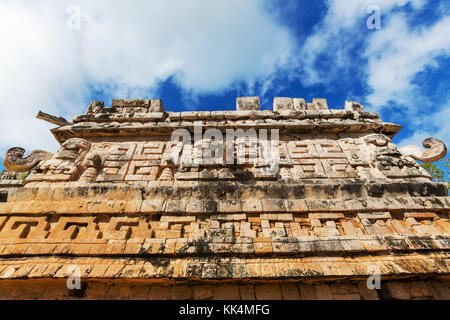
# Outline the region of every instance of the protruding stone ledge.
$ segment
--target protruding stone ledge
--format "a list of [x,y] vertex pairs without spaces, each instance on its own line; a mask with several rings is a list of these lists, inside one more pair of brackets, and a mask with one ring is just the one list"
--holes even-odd
[[[243,213],[247,205],[245,200],[227,201],[201,200],[197,199],[185,200],[165,200],[162,209],[147,200],[113,200],[97,199],[85,200],[80,198],[69,200],[56,200],[38,201],[34,200],[24,201],[10,201],[0,204],[0,212],[6,214],[44,214],[48,213],[61,214],[83,214],[88,213],[121,214],[126,213],[130,214],[143,212],[148,213],[155,213],[164,212],[174,214],[186,214],[186,210],[196,214],[227,213]],[[262,213],[290,213],[311,212],[315,213],[324,212],[354,212],[415,211],[449,212],[450,208],[450,202],[447,197],[419,197],[402,199],[390,198],[371,198],[348,200],[310,199],[293,200],[273,199],[269,201],[281,202],[282,206],[267,206],[260,200],[252,200],[252,205],[262,206]],[[198,210],[187,209],[187,205],[193,201],[198,201]],[[161,198],[153,200],[161,204]],[[142,203],[146,203],[145,209],[141,209]]]
[[329,257],[264,258],[216,257],[218,258],[204,257],[189,258],[179,257],[173,258],[129,259],[117,259],[105,257],[92,258],[76,257],[51,257],[35,258],[31,260],[13,259],[0,259],[0,281],[5,279],[60,278],[67,278],[73,274],[73,265],[79,265],[82,279],[118,278],[123,279],[175,279],[179,280],[192,279],[210,280],[219,279],[248,280],[276,279],[315,280],[336,280],[336,277],[363,279],[374,274],[370,266],[375,267],[381,272],[381,276],[393,277],[398,276],[443,275],[448,276],[448,265],[445,261],[449,256],[445,254],[428,254],[420,255],[414,254],[369,256],[357,257],[335,257],[330,261]]
[[69,124],[69,123],[65,118],[61,117],[56,117],[46,113],[39,111],[36,117],[38,119],[43,120],[56,125],[60,126],[64,126]]
[[3,187],[7,188],[12,187],[22,187],[23,185],[23,181],[21,180],[0,180],[0,188]]
[[[401,126],[391,125],[386,126],[382,123],[375,119],[343,120],[341,119],[333,121],[333,119],[309,119],[297,120],[293,119],[275,120],[269,119],[259,120],[231,121],[216,123],[206,121],[202,124],[206,127],[212,127],[222,130],[240,128],[244,130],[251,129],[275,129],[286,130],[293,133],[306,133],[310,134],[327,133],[380,133],[382,132],[391,138],[401,129]],[[98,137],[127,137],[144,136],[165,133],[169,133],[178,128],[183,128],[193,131],[196,124],[194,120],[174,122],[159,121],[155,119],[149,120],[143,120],[138,122],[133,119],[128,119],[122,122],[116,121],[80,122],[72,125],[58,128],[51,130],[58,142],[62,143],[71,138],[78,137],[88,139]]]
[[182,239],[150,238],[138,241],[93,239],[88,241],[79,240],[75,241],[54,241],[50,239],[42,241],[26,241],[26,240],[11,242],[0,240],[1,247],[0,257],[7,257],[18,256],[27,257],[56,255],[60,256],[103,257],[113,256],[144,257],[183,255],[195,257],[211,254],[226,256],[227,254],[242,255],[249,257],[257,258],[276,253],[289,257],[300,255],[320,259],[320,256],[339,257],[346,255],[363,256],[389,252],[397,254],[412,253],[418,251],[422,253],[440,251],[444,255],[450,255],[450,238],[446,236],[374,236],[348,237],[290,237],[268,238],[252,238],[210,237],[198,239],[186,238]]
[[[364,119],[372,119],[379,120],[379,116],[375,113],[350,111],[339,109],[334,110],[294,110],[278,112],[268,110],[256,111],[252,110],[238,111],[215,111],[211,112],[207,111],[195,112],[197,111],[175,112],[171,112],[167,113],[161,112],[141,113],[143,112],[131,113],[95,113],[76,116],[73,120],[74,123],[93,122],[101,123],[102,122],[128,122],[167,121],[166,118],[171,122],[206,120],[212,120],[216,121],[223,120],[262,120],[266,119],[285,120],[322,119],[335,119],[344,120],[349,119],[353,120]],[[220,127],[220,122],[215,125]]]
[[[23,188],[14,188],[10,193],[8,202],[43,200],[67,201],[78,200],[88,201],[93,200],[124,200],[131,201],[136,200],[175,199],[199,199],[207,201],[217,201],[229,199],[244,200],[239,198],[243,193],[252,194],[252,198],[244,201],[259,201],[263,199],[278,199],[292,201],[308,201],[312,204],[316,201],[335,201],[344,201],[358,210],[363,208],[362,204],[356,205],[365,201],[367,208],[373,200],[382,203],[388,199],[394,199],[395,203],[414,203],[428,199],[442,199],[445,207],[445,203],[450,204],[445,183],[418,182],[414,183],[398,182],[391,183],[384,181],[362,185],[358,179],[343,179],[339,181],[325,180],[321,183],[309,180],[288,182],[258,182],[253,185],[231,181],[205,181],[201,182],[193,181],[188,182],[180,181],[170,182],[162,181],[153,181],[137,184],[121,182],[103,183],[94,183],[81,185],[76,182],[67,182],[59,184],[31,186],[32,182]],[[287,208],[291,208],[292,204],[286,204]],[[330,203],[324,202],[324,207]],[[226,190],[225,194],[220,190]]]

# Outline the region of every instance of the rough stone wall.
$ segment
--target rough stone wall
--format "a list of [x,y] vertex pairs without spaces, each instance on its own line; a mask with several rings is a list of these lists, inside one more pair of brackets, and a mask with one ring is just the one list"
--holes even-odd
[[[70,276],[73,265],[78,267],[89,288],[100,288],[110,281],[122,291],[131,290],[130,281],[142,279],[146,291],[154,280],[169,286],[170,279],[199,282],[184,285],[190,297],[195,297],[195,289],[214,281],[209,298],[214,297],[228,281],[234,281],[229,292],[241,292],[251,281],[264,282],[251,287],[256,298],[264,292],[286,298],[283,290],[292,281],[297,281],[292,290],[302,298],[310,292],[331,290],[329,297],[345,296],[365,299],[365,295],[376,298],[374,292],[362,294],[361,283],[377,269],[381,275],[385,293],[376,293],[379,298],[415,297],[436,298],[448,297],[449,265],[450,203],[446,184],[431,183],[430,177],[413,158],[393,144],[390,139],[400,130],[401,126],[381,122],[377,114],[367,112],[356,102],[346,102],[345,109],[329,109],[325,99],[316,99],[307,104],[303,99],[275,98],[273,111],[261,111],[257,96],[237,99],[237,111],[191,112],[165,112],[160,100],[114,100],[111,108],[105,108],[103,102],[93,101],[85,114],[52,130],[62,147],[54,156],[40,151],[45,160],[33,159],[33,153],[21,163],[38,163],[20,185],[0,184],[0,280],[1,285],[19,286],[10,292],[20,292],[22,283],[61,283],[56,280]],[[232,150],[241,163],[226,163],[226,150],[217,148],[217,140],[205,136],[197,143],[184,143],[170,139],[174,130],[184,128],[194,134],[200,122],[203,130],[216,129],[224,135],[229,129],[279,129],[279,140],[262,136],[238,138]],[[260,161],[258,145],[264,141],[279,153],[279,166],[276,172],[266,172],[267,164]],[[211,148],[223,153],[222,161],[195,163],[191,158]],[[409,279],[415,284],[418,277],[427,280],[416,285],[423,289],[411,289],[395,279]],[[11,152],[10,163],[18,162],[17,153]],[[98,297],[106,297],[106,289],[99,289]],[[173,163],[173,154],[180,156],[181,163]],[[56,296],[63,297],[67,292],[62,289]],[[341,293],[337,280],[343,282]],[[245,146],[242,153],[237,146]]]
[[380,290],[368,290],[365,281],[339,281],[319,283],[303,283],[296,281],[279,281],[248,283],[228,283],[224,282],[200,283],[151,283],[140,280],[118,280],[84,281],[80,290],[68,290],[64,280],[5,280],[0,287],[0,299],[21,299],[44,300],[62,299],[69,300],[88,300],[97,299],[120,300],[126,299],[143,300],[411,300],[449,300],[450,296],[448,291],[449,281],[444,279],[405,281],[386,280]]

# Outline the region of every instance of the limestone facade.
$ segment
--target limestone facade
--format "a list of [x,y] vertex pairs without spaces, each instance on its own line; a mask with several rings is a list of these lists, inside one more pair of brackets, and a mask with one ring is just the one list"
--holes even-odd
[[[237,111],[166,112],[160,100],[114,100],[109,108],[99,101],[91,102],[85,114],[75,117],[72,122],[44,114],[61,125],[51,131],[62,147],[54,155],[38,149],[25,159],[21,148],[11,148],[4,157],[4,165],[19,172],[32,168],[27,177],[17,185],[0,184],[0,298],[102,298],[168,299],[172,298],[207,299],[231,298],[236,299],[410,299],[414,298],[449,299],[450,201],[446,184],[434,182],[415,160],[434,161],[446,155],[445,145],[434,138],[423,144],[427,151],[411,147],[399,148],[390,140],[402,127],[398,125],[382,122],[377,114],[365,111],[357,102],[345,102],[345,109],[329,109],[326,99],[314,99],[310,104],[299,98],[275,98],[273,110],[260,110],[259,97],[237,98]],[[64,279],[73,275],[73,266],[77,267],[85,287],[75,295],[65,287]],[[276,171],[265,170],[272,164],[259,159],[264,145],[277,152]],[[200,139],[191,143],[173,139],[174,130],[183,129],[194,137],[200,127]],[[381,290],[368,290],[365,280],[375,273],[381,274]],[[248,132],[256,132],[230,141],[227,130]],[[193,161],[196,155],[211,154],[215,155],[213,161]],[[207,132],[215,129],[214,140]],[[219,133],[224,137],[224,143],[216,138]],[[230,154],[237,158],[230,163]]]

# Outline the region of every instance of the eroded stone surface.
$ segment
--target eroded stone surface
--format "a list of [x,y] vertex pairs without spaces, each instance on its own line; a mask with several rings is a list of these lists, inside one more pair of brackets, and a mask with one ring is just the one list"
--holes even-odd
[[[86,113],[51,131],[62,145],[56,154],[32,164],[30,173],[23,182],[14,183],[5,174],[0,183],[0,280],[18,296],[25,296],[21,286],[28,281],[32,287],[36,280],[16,280],[27,278],[50,282],[69,276],[69,266],[79,266],[84,281],[92,281],[90,297],[107,298],[109,282],[122,286],[121,295],[131,298],[169,299],[178,295],[183,298],[210,299],[348,299],[422,298],[443,299],[448,296],[448,286],[440,280],[408,281],[409,278],[449,277],[450,220],[450,203],[446,184],[431,183],[431,177],[414,160],[390,141],[401,126],[381,122],[377,114],[367,112],[357,102],[346,102],[345,109],[329,109],[325,98],[306,103],[302,98],[274,98],[274,110],[260,110],[259,97],[237,98],[237,111],[165,112],[160,99],[114,100],[108,109],[101,100],[91,102]],[[230,149],[237,160],[229,164],[227,150],[204,132],[211,128],[226,139],[226,130],[279,129],[278,139],[257,135],[237,138]],[[381,296],[362,284],[374,267],[392,282],[383,285]],[[264,141],[279,155],[279,165],[275,172],[268,173],[259,149]],[[198,123],[202,123],[201,138],[196,144],[172,141],[171,134],[178,128],[188,129],[193,137]],[[212,161],[194,162],[194,157],[211,151],[224,156]],[[149,287],[140,287],[126,281],[161,281]],[[167,282],[168,278],[188,281],[177,289]],[[65,290],[56,292],[54,297],[65,297]],[[334,283],[339,277],[347,279],[347,283]],[[179,155],[180,163],[173,162],[173,154]],[[235,285],[220,285],[224,281],[234,281]]]

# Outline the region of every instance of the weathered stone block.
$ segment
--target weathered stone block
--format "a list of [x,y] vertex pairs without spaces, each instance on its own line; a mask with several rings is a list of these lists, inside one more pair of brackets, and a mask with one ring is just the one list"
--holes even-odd
[[313,100],[313,104],[315,108],[315,110],[328,110],[328,106],[327,101],[326,99],[318,98],[314,98]]
[[307,105],[305,101],[305,99],[301,98],[294,98],[293,101],[293,106],[295,111],[302,111],[307,110]]
[[200,286],[195,286],[193,287],[193,291],[194,299],[197,300],[208,300],[213,298],[213,286],[209,285],[198,285]]
[[261,213],[263,209],[262,208],[262,204],[261,200],[253,199],[247,199],[242,201],[242,211],[245,213]]
[[251,110],[256,111],[260,110],[260,98],[258,97],[238,97],[236,100],[236,110],[239,111],[247,111]]
[[224,285],[220,286],[215,286],[214,289],[214,300],[239,300],[240,298],[239,286],[237,285]]
[[274,98],[273,107],[273,111],[276,112],[282,113],[286,113],[290,112],[294,110],[294,105],[293,100],[292,98],[282,97],[276,97]]
[[356,102],[352,101],[345,101],[345,105],[344,110],[349,111],[364,111],[364,107],[360,104]]
[[280,199],[263,199],[262,202],[262,207],[264,212],[285,212],[286,210],[284,200]]
[[141,204],[140,212],[143,213],[159,213],[163,212],[164,200],[160,199],[154,199],[152,200],[143,200]]
[[165,111],[163,105],[162,100],[158,99],[152,99],[151,102],[149,109],[149,112],[163,112]]
[[282,300],[282,295],[280,286],[277,284],[271,284],[273,285],[267,284],[256,284],[255,287],[255,294],[256,300]]

